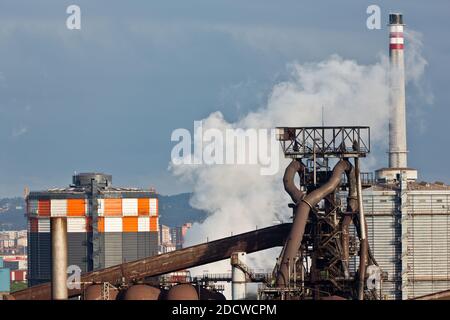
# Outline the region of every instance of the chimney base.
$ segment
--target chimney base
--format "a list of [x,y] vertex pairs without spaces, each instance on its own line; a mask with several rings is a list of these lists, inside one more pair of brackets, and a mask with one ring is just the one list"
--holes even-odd
[[375,175],[377,182],[387,183],[398,182],[399,180],[400,174],[401,174],[405,175],[407,180],[410,181],[416,181],[418,177],[418,172],[416,169],[408,168],[382,168],[375,171]]

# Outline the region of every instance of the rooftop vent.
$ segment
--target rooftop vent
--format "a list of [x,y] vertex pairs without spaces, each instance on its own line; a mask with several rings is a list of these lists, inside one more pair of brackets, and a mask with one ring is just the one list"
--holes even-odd
[[86,187],[91,186],[93,180],[96,181],[97,185],[104,188],[112,185],[112,175],[109,175],[101,173],[79,173],[74,175],[73,176],[73,185],[79,187]]

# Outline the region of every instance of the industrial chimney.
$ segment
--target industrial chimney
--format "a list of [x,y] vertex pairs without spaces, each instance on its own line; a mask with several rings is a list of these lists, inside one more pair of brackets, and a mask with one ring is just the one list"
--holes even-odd
[[403,16],[401,13],[391,13],[389,16],[389,55],[390,59],[389,82],[389,112],[390,116],[389,123],[389,168],[378,169],[376,173],[378,180],[384,180],[388,181],[397,180],[401,172],[409,180],[417,180],[417,171],[407,167],[407,155],[406,130],[406,111],[405,88],[404,42],[403,31],[404,31]]
[[403,18],[401,14],[390,14],[389,17],[389,52],[390,60],[389,83],[390,88],[389,93],[390,121],[389,119],[389,168],[407,168],[406,126],[406,114],[405,91],[404,53],[403,22]]

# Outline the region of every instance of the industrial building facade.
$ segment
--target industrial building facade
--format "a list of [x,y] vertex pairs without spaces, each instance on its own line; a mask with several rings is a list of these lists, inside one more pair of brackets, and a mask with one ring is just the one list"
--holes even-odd
[[[441,291],[450,289],[450,186],[439,183],[420,183],[404,179],[396,184],[377,184],[365,190],[363,203],[367,221],[370,247],[378,263],[386,277],[382,281],[381,299],[409,299]],[[357,266],[358,262],[355,258],[352,263],[354,270]],[[341,199],[345,203],[345,196]]]
[[405,70],[404,55],[405,43],[403,34],[405,26],[402,13],[390,13],[389,18],[389,55],[390,59],[389,90],[390,117],[389,122],[389,167],[375,171],[377,183],[363,192],[363,205],[367,220],[370,246],[374,256],[383,271],[387,276],[382,282],[381,297],[385,299],[409,299],[441,291],[450,289],[450,186],[438,182],[434,183],[418,182],[418,171],[409,167],[407,161],[406,122]]
[[68,265],[77,266],[84,272],[100,269],[158,254],[158,199],[155,191],[132,188],[120,188],[111,186],[112,176],[100,174],[80,174],[73,177],[73,183],[69,188],[59,189],[51,189],[40,192],[31,192],[27,197],[28,235],[28,282],[30,287],[51,280],[51,244],[50,221],[52,217],[65,217],[67,222]]

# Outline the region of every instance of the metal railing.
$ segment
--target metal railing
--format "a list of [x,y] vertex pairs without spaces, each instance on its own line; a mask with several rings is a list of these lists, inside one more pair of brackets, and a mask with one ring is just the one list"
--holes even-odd
[[349,127],[277,127],[277,133],[276,137],[280,142],[286,157],[310,157],[314,155],[318,157],[340,157],[344,155],[356,157],[363,157],[370,152],[370,127],[353,126]]

